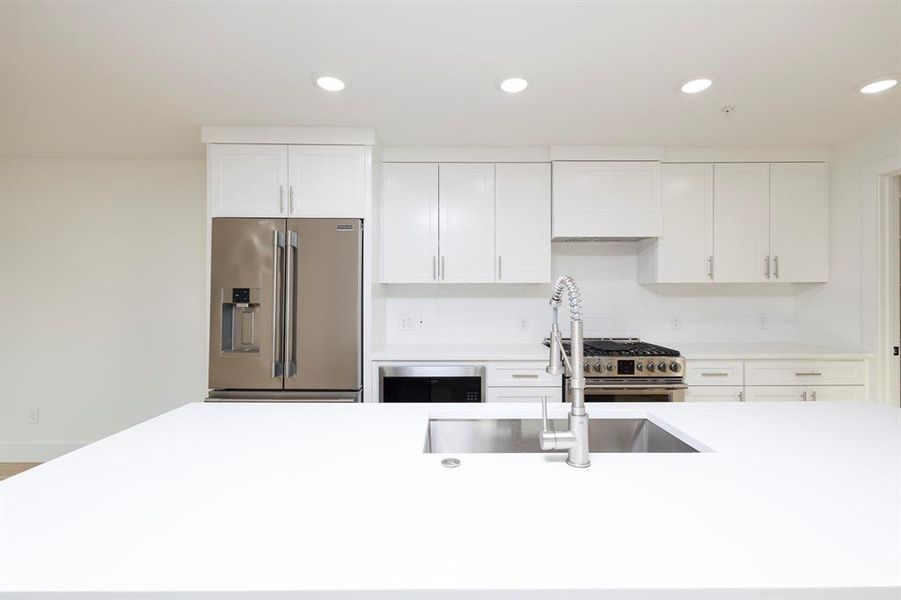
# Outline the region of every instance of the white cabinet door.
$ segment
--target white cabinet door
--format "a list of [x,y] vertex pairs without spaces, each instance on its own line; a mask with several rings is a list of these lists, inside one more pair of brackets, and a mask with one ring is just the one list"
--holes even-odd
[[808,388],[808,400],[813,401],[861,401],[866,400],[866,386],[813,386]]
[[664,283],[693,283],[710,281],[712,277],[713,245],[713,164],[663,164],[661,168],[661,200],[663,212],[663,232],[661,237],[655,241],[656,277],[654,281]]
[[828,228],[827,183],[826,165],[822,163],[779,163],[770,165],[770,246],[772,258],[772,275],[774,280],[790,282],[825,282],[827,278],[827,232]]
[[289,146],[289,215],[293,217],[334,217],[339,218],[354,217],[365,218],[366,182],[366,148],[359,146],[311,146]]
[[689,386],[686,391],[685,402],[734,402],[743,401],[743,386]]
[[494,164],[439,164],[439,215],[440,277],[442,282],[465,283],[495,282],[495,199]]
[[495,165],[497,281],[507,283],[549,283],[551,276],[551,177],[549,164],[499,164]]
[[434,163],[383,163],[382,168],[381,223],[381,270],[383,283],[425,283],[437,281],[438,235],[438,165]]
[[488,387],[486,402],[492,403],[501,402],[531,402],[540,403],[543,398],[547,398],[547,403],[562,402],[562,388],[522,387],[524,388],[512,387]]
[[659,178],[660,174],[660,164],[656,162],[557,162],[553,163],[553,238],[584,237],[599,237],[628,238],[657,237],[662,234],[663,220],[660,204]]
[[208,157],[209,189],[209,203],[212,216],[251,217],[274,217],[285,216],[288,173],[288,148],[283,145],[268,145],[210,144]]
[[714,168],[714,279],[720,282],[750,282],[769,281],[769,165],[765,163],[739,163],[735,164],[716,164]]
[[799,386],[747,386],[745,389],[745,400],[749,402],[771,401],[803,401],[807,399],[807,388]]

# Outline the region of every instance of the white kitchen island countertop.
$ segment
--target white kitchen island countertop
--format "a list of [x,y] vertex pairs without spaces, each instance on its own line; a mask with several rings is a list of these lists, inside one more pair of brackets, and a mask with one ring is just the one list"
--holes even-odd
[[[593,454],[590,469],[572,469],[559,454],[458,455],[463,465],[453,470],[439,466],[442,456],[423,453],[428,416],[539,416],[534,405],[190,404],[23,473],[0,483],[0,595],[4,600],[58,598],[279,598],[602,599],[899,598],[901,594],[901,409],[869,403],[791,403],[698,403],[589,406],[592,417],[645,416],[709,451],[690,454]],[[567,405],[551,407],[562,415]]]

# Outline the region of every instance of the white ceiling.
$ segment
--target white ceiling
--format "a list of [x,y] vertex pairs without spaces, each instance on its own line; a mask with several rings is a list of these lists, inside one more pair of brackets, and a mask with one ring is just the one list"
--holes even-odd
[[[5,156],[201,157],[200,124],[374,126],[385,145],[506,146],[585,144],[764,146],[828,145],[901,118],[901,89],[868,98],[854,91],[858,83],[878,75],[901,71],[901,1],[613,2],[205,2],[3,1],[0,7],[0,151]],[[699,75],[711,75],[717,83],[705,94],[687,97],[676,90],[681,81]],[[312,73],[336,73],[347,81],[346,91],[330,95],[311,84]],[[525,93],[513,97],[497,90],[496,78],[514,73],[531,82]],[[723,105],[736,106],[729,117],[719,112]]]

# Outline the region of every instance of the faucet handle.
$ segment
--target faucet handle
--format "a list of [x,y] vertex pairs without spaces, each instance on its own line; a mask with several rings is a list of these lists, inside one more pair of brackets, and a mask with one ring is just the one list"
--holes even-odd
[[556,448],[556,432],[552,425],[549,424],[547,413],[547,396],[543,395],[541,398],[542,413],[541,426],[541,430],[539,433],[539,438],[540,448],[543,450],[551,450]]

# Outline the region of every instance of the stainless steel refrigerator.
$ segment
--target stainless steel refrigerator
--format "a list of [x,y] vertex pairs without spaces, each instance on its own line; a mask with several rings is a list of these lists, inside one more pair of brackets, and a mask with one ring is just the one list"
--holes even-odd
[[362,381],[362,222],[358,219],[273,219],[217,218],[212,220],[211,309],[209,380],[210,400],[356,401],[360,401]]

